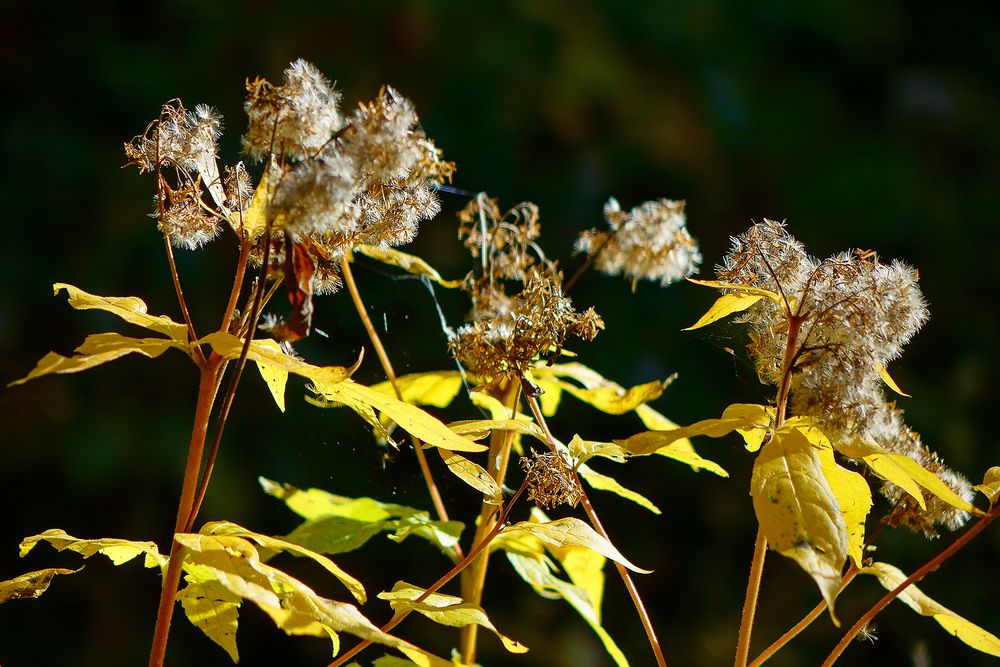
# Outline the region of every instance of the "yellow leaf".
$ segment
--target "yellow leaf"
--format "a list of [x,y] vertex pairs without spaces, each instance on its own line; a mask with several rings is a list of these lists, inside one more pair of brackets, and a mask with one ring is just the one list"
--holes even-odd
[[111,560],[113,564],[118,565],[128,562],[140,555],[145,555],[144,566],[149,567],[164,566],[168,559],[160,554],[154,542],[143,542],[112,538],[86,539],[77,538],[69,535],[60,529],[50,529],[38,535],[25,538],[20,545],[20,556],[23,557],[28,553],[40,542],[47,542],[58,551],[69,550],[88,558],[96,554],[104,555]]
[[626,460],[627,453],[620,445],[613,443],[594,441],[585,441],[578,435],[574,435],[567,447],[571,458],[578,464],[583,463],[592,458],[597,457],[607,458],[616,462],[621,463]]
[[[532,379],[549,380],[568,393],[602,411],[611,414],[623,414],[659,397],[672,381],[673,377],[663,381],[655,381],[633,386],[627,390],[580,363],[574,362],[569,364],[537,365],[532,368],[530,374]],[[569,377],[584,385],[583,389],[566,381],[562,377]]]
[[157,357],[170,348],[183,346],[174,340],[158,338],[131,338],[114,333],[91,334],[77,349],[77,354],[72,357],[66,357],[51,351],[42,358],[28,375],[7,385],[15,386],[44,375],[81,372],[114,360],[131,353],[136,353],[151,358]]
[[479,605],[464,602],[462,598],[436,593],[431,594],[421,602],[416,602],[417,598],[424,594],[426,590],[398,580],[391,592],[379,593],[378,598],[389,601],[394,612],[409,610],[415,611],[437,623],[451,627],[463,627],[473,624],[484,627],[495,634],[509,652],[518,654],[528,652],[527,647],[501,634],[490,621],[485,612]]
[[[710,280],[700,280],[687,277],[687,281],[698,285],[710,287],[718,289],[726,289],[745,294],[754,295],[758,295],[769,299],[780,305],[784,305],[784,300],[780,294],[763,289],[741,284]],[[794,309],[795,303],[793,298],[789,296],[789,303]]]
[[505,549],[508,560],[520,577],[530,585],[542,597],[547,598],[556,597],[564,599],[587,623],[599,638],[606,651],[618,667],[629,667],[629,663],[620,649],[601,624],[599,612],[594,608],[594,602],[583,588],[565,581],[553,575],[545,557],[522,551]]
[[366,594],[362,583],[348,574],[327,557],[298,545],[287,541],[253,532],[233,523],[225,521],[208,522],[199,532],[208,535],[223,535],[240,537],[251,541],[269,550],[290,553],[294,555],[311,559],[320,565],[343,583],[357,600],[363,604],[366,600]]
[[579,476],[593,488],[614,493],[619,496],[633,502],[655,514],[661,514],[661,510],[651,501],[641,494],[623,486],[615,479],[597,472],[590,468],[585,464],[581,464],[579,468]]
[[[439,408],[444,408],[452,402],[462,388],[462,378],[458,371],[438,371],[431,372],[411,374],[398,377],[396,385],[400,391],[404,402],[421,405],[432,405]],[[395,391],[389,380],[371,386],[371,388],[394,397]]]
[[906,397],[911,397],[899,387],[883,365],[876,363],[875,368],[883,382],[895,392],[900,395]]
[[165,316],[153,316],[148,314],[146,304],[138,297],[102,297],[88,293],[74,286],[64,283],[54,283],[54,294],[58,294],[63,288],[67,291],[70,306],[79,310],[96,309],[111,313],[130,323],[162,334],[184,346],[188,343],[186,324],[177,323]]
[[848,443],[837,443],[836,449],[849,458],[861,459],[882,477],[898,485],[915,498],[921,508],[925,510],[925,504],[919,487],[923,488],[945,502],[966,512],[974,513],[978,512],[971,504],[959,496],[935,475],[907,456],[890,452],[873,443],[858,441]]
[[720,419],[709,419],[700,421],[685,427],[663,431],[649,431],[637,434],[626,439],[614,441],[631,454],[639,456],[651,454],[677,441],[694,436],[702,435],[717,438],[728,434],[735,430],[746,430],[765,427],[770,424],[771,417],[769,411],[764,406],[753,404],[734,404],[727,407]]
[[783,555],[796,561],[816,582],[833,615],[834,600],[841,580],[841,573],[848,553],[848,532],[836,498],[827,481],[819,458],[808,439],[797,429],[777,431],[769,442],[763,446],[755,462],[751,480],[751,494],[756,515],[769,546]]
[[47,590],[53,578],[57,575],[64,575],[79,572],[82,568],[74,570],[62,568],[49,568],[41,570],[30,572],[0,583],[0,604],[13,600],[38,598]]
[[444,280],[437,271],[421,258],[392,248],[384,249],[362,244],[355,247],[356,251],[380,262],[401,268],[409,273],[420,276],[424,276],[446,288],[455,288],[461,286],[464,281],[458,280],[452,281]]
[[[1000,657],[1000,638],[960,616],[930,598],[914,585],[910,584],[896,597],[919,614],[931,617],[948,632],[972,648],[996,657]],[[886,563],[877,562],[868,567],[862,568],[859,572],[876,576],[886,590],[892,591],[906,580],[907,576],[897,568]]]
[[266,214],[271,192],[269,191],[268,176],[269,169],[264,169],[248,209],[242,215],[242,223],[239,211],[232,213],[230,223],[233,229],[239,234],[241,225],[249,240],[254,243],[266,230],[267,219]]
[[438,451],[450,471],[484,496],[484,502],[494,505],[501,505],[503,500],[501,488],[485,469],[470,460],[455,453],[439,448]]
[[[559,547],[549,544],[547,548],[568,576],[572,583],[584,591],[597,621],[600,622],[605,580],[604,569],[607,559],[602,555],[590,549],[581,547]],[[541,510],[534,508],[532,514],[542,514]]]
[[225,588],[207,567],[191,564],[185,564],[185,579],[188,585],[176,594],[188,620],[214,642],[224,649],[234,662],[238,662],[239,658],[236,638],[239,610],[242,599]]
[[609,541],[599,534],[589,525],[574,517],[568,517],[544,523],[528,522],[523,521],[506,528],[504,532],[511,531],[525,531],[547,544],[559,547],[568,547],[575,546],[588,548],[610,559],[615,561],[636,572],[646,574],[652,572],[638,567],[626,559]]
[[428,445],[455,451],[477,452],[486,450],[486,447],[456,434],[434,417],[413,405],[398,400],[372,388],[361,385],[347,379],[330,384],[317,382],[313,377],[317,393],[327,399],[345,403],[360,402],[371,406],[398,424],[402,428]]
[[[285,413],[285,392],[288,375],[287,371],[259,360],[254,360],[257,368],[268,387],[280,411]],[[269,348],[275,352],[281,352],[280,346],[276,341],[270,340],[263,340],[256,342],[258,349],[265,348]]]
[[719,297],[706,313],[693,325],[682,330],[685,331],[697,329],[722,319],[730,315],[747,309],[759,301],[764,296],[759,294],[748,294],[730,293]]
[[485,437],[492,431],[513,431],[520,434],[528,434],[541,441],[545,441],[545,435],[538,425],[524,417],[522,418],[512,419],[465,420],[448,423],[448,428],[457,434],[475,440],[479,440]]
[[1000,466],[993,466],[986,471],[982,484],[974,486],[974,489],[980,491],[988,498],[991,508],[1000,497]]
[[[349,368],[336,366],[320,367],[311,365],[284,352],[271,339],[259,339],[251,341],[247,355],[247,359],[271,368],[273,373],[281,371],[298,375],[310,379],[318,386],[332,385],[349,377],[359,362]],[[221,332],[215,332],[200,339],[198,344],[210,344],[215,352],[226,358],[238,359],[242,353],[243,341],[235,336]]]
[[848,553],[859,568],[862,561],[866,519],[873,502],[870,488],[863,476],[839,465],[834,459],[832,450],[821,450],[819,455],[824,475],[836,499],[847,529],[848,543]]

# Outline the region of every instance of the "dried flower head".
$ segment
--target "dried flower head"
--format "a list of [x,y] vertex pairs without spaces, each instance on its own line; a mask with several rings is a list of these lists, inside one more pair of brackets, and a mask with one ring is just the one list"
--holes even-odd
[[540,233],[537,206],[529,202],[522,202],[502,215],[495,199],[491,199],[484,193],[479,193],[459,214],[459,238],[472,255],[480,258],[483,274],[495,279],[508,279],[523,280],[529,269],[545,259],[544,254],[535,242]]
[[[968,482],[942,465],[936,455],[920,445],[919,437],[904,424],[897,411],[887,403],[880,372],[888,362],[898,357],[907,343],[928,318],[928,310],[917,282],[917,271],[898,260],[885,265],[872,251],[847,251],[821,261],[811,257],[782,224],[766,219],[735,239],[717,274],[721,281],[768,290],[784,297],[778,302],[764,297],[743,313],[739,319],[749,325],[749,352],[755,361],[761,382],[779,386],[787,368],[791,413],[811,417],[833,436],[864,439],[909,457],[929,469],[963,498],[971,494]],[[926,510],[913,509],[898,488],[888,484],[883,490],[901,509],[897,523],[910,525],[932,535],[933,526],[959,527],[968,516],[940,501],[928,502]],[[790,358],[785,356],[790,335],[794,343]]]
[[247,83],[247,96],[245,107],[249,122],[243,141],[245,153],[260,161],[273,153],[292,160],[305,159],[317,153],[341,127],[341,120],[338,108],[339,94],[316,67],[304,60],[300,59],[293,62],[284,72],[284,84],[279,87],[259,78]]
[[268,214],[276,230],[287,230],[299,236],[314,237],[329,236],[346,242],[359,224],[359,211],[354,201],[357,191],[353,162],[339,155],[324,155],[317,158],[302,162],[287,170],[278,180],[268,207]]
[[598,269],[610,275],[622,274],[630,278],[634,287],[639,279],[656,280],[663,286],[696,273],[702,258],[695,240],[687,230],[684,210],[685,202],[665,199],[645,202],[626,213],[622,211],[618,201],[611,197],[604,208],[604,214],[611,231],[590,230],[582,233],[576,244],[576,249],[594,258]]
[[528,498],[541,508],[551,509],[563,504],[575,507],[584,497],[574,470],[562,453],[549,451],[542,453],[534,452],[520,459],[519,464],[526,476],[526,483],[528,487]]
[[183,170],[198,172],[208,162],[214,162],[217,152],[217,141],[221,135],[221,116],[212,108],[203,104],[198,104],[193,112],[186,111],[180,101],[164,103],[159,118],[148,125],[146,131],[125,144],[125,152],[130,164],[135,164],[141,173],[155,170],[157,164],[176,167]]
[[158,219],[158,228],[169,240],[172,246],[194,250],[215,238],[221,230],[220,220],[206,211],[203,207],[199,191],[191,183],[175,190],[163,183],[162,190],[162,206],[158,202],[156,211],[151,216]]

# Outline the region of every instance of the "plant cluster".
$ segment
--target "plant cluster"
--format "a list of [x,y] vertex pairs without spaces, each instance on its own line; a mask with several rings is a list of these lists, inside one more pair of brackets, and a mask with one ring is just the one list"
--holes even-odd
[[[602,624],[601,607],[609,561],[629,593],[657,664],[665,666],[670,646],[662,647],[632,573],[645,573],[615,547],[591,497],[593,491],[612,492],[658,515],[656,504],[597,468],[654,454],[725,477],[727,471],[697,453],[689,438],[737,433],[754,457],[750,492],[759,525],[736,652],[736,667],[761,664],[828,609],[833,623],[836,597],[859,574],[873,575],[889,592],[854,623],[824,663],[833,664],[853,638],[870,636],[873,616],[897,597],[975,649],[1000,657],[1000,639],[929,598],[913,585],[980,533],[1000,512],[1000,467],[991,468],[975,488],[920,442],[885,389],[902,394],[886,369],[929,316],[914,269],[900,262],[883,263],[873,251],[853,250],[818,261],[781,224],[765,220],[734,239],[713,280],[690,279],[703,259],[686,225],[684,202],[661,199],[624,211],[614,198],[604,208],[608,229],[583,232],[576,245],[584,260],[569,280],[540,246],[539,208],[525,201],[506,211],[485,194],[474,195],[459,215],[458,237],[474,259],[466,278],[449,282],[421,258],[399,251],[440,208],[436,196],[455,171],[423,131],[412,102],[388,86],[349,114],[341,110],[339,93],[315,67],[301,59],[288,66],[280,86],[259,78],[247,83],[244,153],[254,164],[219,167],[220,116],[208,106],[169,101],[142,133],[124,145],[128,162],[155,178],[155,217],[183,322],[150,313],[137,297],[101,297],[60,282],[73,308],[105,310],[145,330],[144,338],[104,332],[89,336],[72,357],[49,352],[18,384],[54,373],[78,373],[131,353],[155,358],[173,348],[191,358],[199,377],[196,408],[171,544],[104,538],[77,538],[55,528],[24,539],[22,557],[42,543],[89,558],[99,553],[118,565],[140,557],[163,577],[149,665],[163,665],[175,607],[237,662],[236,630],[246,602],[256,606],[287,634],[329,638],[336,667],[374,643],[397,652],[374,660],[379,667],[475,665],[481,627],[513,654],[529,648],[499,632],[482,605],[493,557],[502,555],[539,597],[564,599],[593,630],[616,665],[630,663]],[[429,493],[427,509],[260,479],[264,492],[284,503],[302,522],[286,535],[272,536],[220,519],[195,528],[239,384],[248,361],[256,367],[283,412],[289,374],[307,379],[307,400],[319,408],[348,407],[370,426],[379,444],[413,453]],[[765,404],[731,404],[719,417],[680,427],[649,405],[667,389],[669,378],[625,388],[576,360],[567,348],[594,340],[606,324],[594,308],[579,309],[567,293],[591,266],[610,275],[668,285],[685,278],[722,292],[693,330],[736,314],[761,381],[774,392]],[[357,253],[469,296],[467,321],[449,331],[448,350],[459,368],[398,376],[365,307],[351,264]],[[315,366],[300,358],[293,346],[311,333],[315,297],[346,287],[387,381],[370,387],[351,379],[362,360],[342,366]],[[748,650],[766,551],[791,558],[815,581],[821,601],[814,610],[751,662]],[[194,250],[230,232],[237,252],[229,297],[213,331],[192,321],[173,250]],[[381,532],[397,543],[412,535],[433,545],[444,556],[438,577],[422,583],[359,581],[331,558],[360,548]],[[551,431],[547,420],[565,408],[567,395],[611,416],[634,412],[648,430],[609,443]],[[882,527],[908,526],[931,537],[965,528],[950,545],[911,575],[871,556]],[[413,611],[459,632],[448,659],[393,631]],[[281,552],[312,559],[345,588],[347,601],[320,596],[307,584],[271,563]],[[0,583],[0,601],[39,596],[66,569],[47,568]],[[452,474],[470,487],[465,507],[447,507],[434,480]],[[448,424],[434,415],[464,394],[476,411]],[[880,522],[873,514],[872,485],[881,488],[890,509]],[[381,625],[369,619],[387,602],[392,616]],[[467,531],[449,514],[478,517]],[[985,508],[973,506],[974,489],[986,496]]]

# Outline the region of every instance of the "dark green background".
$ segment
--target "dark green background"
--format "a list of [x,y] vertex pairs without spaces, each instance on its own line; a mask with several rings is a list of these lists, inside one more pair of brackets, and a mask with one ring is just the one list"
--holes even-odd
[[[20,378],[51,348],[67,355],[88,333],[128,327],[100,314],[73,312],[49,287],[62,280],[99,294],[142,296],[153,311],[178,317],[151,209],[152,180],[123,169],[122,142],[140,131],[168,97],[212,104],[226,115],[225,161],[237,160],[244,77],[278,78],[290,59],[306,57],[339,83],[348,109],[389,82],[415,101],[426,131],[458,166],[455,186],[498,196],[506,206],[527,199],[541,206],[544,248],[571,270],[580,261],[570,253],[577,230],[601,224],[601,205],[612,194],[627,208],[656,197],[683,198],[709,274],[733,235],[760,218],[788,219],[791,231],[819,257],[854,246],[917,264],[933,318],[891,370],[913,397],[898,402],[927,443],[975,481],[1000,458],[994,424],[997,411],[998,180],[1000,43],[994,3],[886,2],[556,2],[464,3],[178,2],[165,6],[101,3],[15,5],[4,10],[2,53],[5,275],[0,293],[0,378]],[[80,376],[47,378],[0,393],[0,578],[79,560],[42,546],[21,562],[16,556],[20,538],[56,526],[78,536],[165,540],[174,516],[197,376],[181,355],[169,353],[158,360],[127,359]],[[727,481],[661,459],[635,461],[620,476],[665,509],[659,517],[601,493],[596,499],[616,544],[634,561],[657,571],[639,580],[671,665],[723,665],[731,660],[755,526],[747,491],[751,458],[730,438],[699,445],[733,474]],[[425,494],[411,452],[400,453],[388,468],[356,418],[304,404],[301,384],[290,384],[288,414],[280,416],[253,370],[246,376],[202,517],[229,519],[273,535],[291,530],[294,517],[257,488],[256,476],[423,506]],[[609,327],[591,346],[574,346],[583,361],[627,385],[681,373],[657,407],[682,423],[717,415],[729,402],[767,400],[750,367],[724,350],[743,346],[737,331],[722,325],[697,334],[683,333],[715,296],[701,287],[641,285],[633,296],[624,281],[592,274],[573,291],[577,304],[597,307]],[[80,575],[58,579],[43,599],[0,606],[0,665],[143,665],[154,621],[158,578],[135,563],[119,569],[95,558]],[[590,631],[565,604],[537,600],[499,558],[485,604],[498,627],[534,649],[523,659],[508,658],[488,634],[480,642],[486,665],[608,665]],[[421,285],[360,261],[356,273],[400,372],[450,366],[430,297]],[[879,642],[850,647],[844,665],[992,664],[897,603],[879,620]],[[1000,532],[995,527],[924,583],[927,592],[995,633],[1000,632]],[[427,585],[447,566],[427,544],[376,539],[365,551],[337,559],[376,592],[400,578]],[[791,562],[772,556],[767,565],[755,646],[757,651],[816,603],[815,587]],[[181,272],[201,330],[209,329],[223,306],[235,252],[226,236],[204,252],[180,254]],[[286,638],[247,606],[239,634],[243,664],[325,665],[330,646],[317,638]],[[319,300],[316,325],[331,336],[310,340],[299,349],[315,363],[349,363],[365,340],[348,301],[339,295]],[[454,212],[465,200],[445,195],[443,212],[410,247],[452,277],[471,266],[454,237]],[[652,661],[620,581],[611,575],[604,610],[607,626],[637,667]],[[610,418],[571,404],[553,426],[559,436],[616,437],[641,429],[634,417]],[[178,616],[167,660],[174,665],[229,664],[224,654]],[[825,617],[773,661],[774,665],[816,665],[840,636]],[[899,531],[885,536],[879,556],[911,571],[942,546]],[[840,600],[841,617],[849,622],[880,593],[874,582],[861,582]],[[416,618],[400,631],[446,654],[452,636]],[[460,518],[472,517],[475,498],[440,473],[446,500]],[[328,596],[344,594],[316,568],[284,561]],[[451,324],[460,322],[466,305],[460,297],[438,294]],[[381,379],[372,354],[358,375],[366,383]],[[388,610],[375,601],[365,611],[380,621]]]

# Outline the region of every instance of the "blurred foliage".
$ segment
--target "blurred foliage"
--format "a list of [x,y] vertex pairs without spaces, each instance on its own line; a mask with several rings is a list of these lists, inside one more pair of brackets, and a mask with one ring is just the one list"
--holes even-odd
[[[142,296],[154,312],[176,313],[160,239],[150,218],[151,181],[120,170],[123,145],[173,96],[218,107],[227,119],[224,160],[237,158],[244,77],[277,77],[291,59],[304,56],[337,81],[347,106],[371,97],[387,82],[414,100],[426,129],[457,167],[456,187],[487,191],[507,205],[530,199],[542,209],[542,245],[571,271],[581,259],[569,256],[576,231],[600,223],[602,203],[613,194],[627,208],[656,196],[688,200],[689,227],[701,242],[707,271],[752,219],[779,218],[819,257],[853,245],[918,265],[933,317],[891,371],[913,398],[900,400],[908,421],[953,466],[974,478],[1000,460],[993,420],[998,392],[996,284],[1000,284],[997,185],[1000,180],[1000,23],[993,3],[740,2],[442,2],[178,1],[167,3],[16,3],[4,11],[2,49],[5,103],[2,112],[7,279],[0,290],[0,375],[9,380],[21,376],[49,349],[67,353],[106,320],[99,314],[73,312],[50,288],[63,279],[95,293]],[[173,521],[197,378],[186,364],[130,359],[79,377],[48,378],[1,394],[0,580],[43,566],[76,566],[72,558],[15,557],[20,538],[57,525],[76,535],[164,540]],[[628,558],[657,572],[639,580],[672,665],[717,665],[731,660],[755,527],[747,493],[750,462],[734,439],[707,445],[734,477],[695,476],[666,460],[629,467],[621,479],[666,510],[656,518],[615,499],[600,498],[613,537]],[[257,475],[355,496],[378,489],[381,500],[424,504],[424,490],[413,458],[404,451],[387,464],[359,421],[340,411],[319,411],[290,396],[287,415],[277,413],[259,379],[247,373],[202,518],[225,518],[274,535],[292,528],[288,515],[256,487]],[[573,290],[576,303],[598,308],[609,328],[582,352],[587,363],[626,385],[681,374],[656,407],[682,424],[715,414],[729,402],[762,399],[762,388],[725,327],[681,334],[713,298],[700,289],[643,285],[631,296],[626,283],[593,274]],[[82,576],[58,578],[44,599],[0,606],[0,661],[7,667],[32,664],[133,665],[146,660],[159,582],[150,573],[93,563]],[[587,666],[604,660],[587,628],[563,605],[538,603],[529,590],[495,580],[484,602],[498,628],[534,648],[522,662],[483,642],[483,663]],[[400,373],[450,365],[431,295],[417,282],[394,279],[361,260],[356,273]],[[995,633],[1000,627],[1000,590],[982,583],[1000,556],[1000,534],[993,529],[924,583],[926,592]],[[879,622],[879,642],[849,648],[850,664],[948,664],[957,650],[964,665],[988,662],[896,604]],[[815,588],[790,562],[769,561],[754,646],[763,647],[815,604]],[[178,259],[196,320],[221,311],[235,251],[225,240]],[[316,325],[330,335],[300,346],[314,363],[350,363],[365,340],[348,301],[334,295],[318,302]],[[295,652],[296,664],[322,664],[328,644],[287,638],[247,612],[239,633],[244,665],[264,664],[276,650]],[[423,229],[412,249],[451,278],[466,272],[468,259],[455,239],[454,213],[465,200],[446,195],[443,215]],[[408,543],[337,560],[364,581],[378,580],[381,561],[405,551],[416,583],[445,566],[435,553]],[[611,585],[605,605],[607,627],[638,666],[649,651],[623,591]],[[168,656],[172,664],[228,664],[228,658],[192,628],[176,623]],[[840,635],[821,621],[772,661],[774,665],[816,664]],[[640,427],[581,410],[553,428],[594,438],[627,435]],[[900,532],[884,538],[915,567],[941,546]],[[838,603],[841,617],[849,620],[879,594],[877,584]],[[417,619],[411,629],[432,645],[452,639]],[[460,322],[466,303],[440,294],[450,324]],[[456,481],[443,488],[451,505],[466,493]],[[363,381],[381,380],[371,358],[361,372]]]

